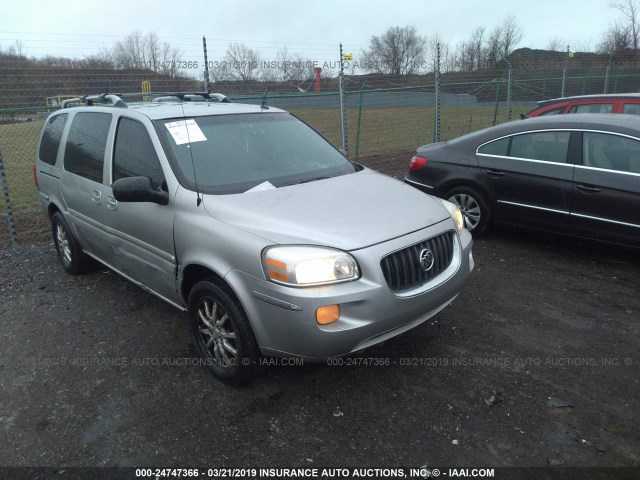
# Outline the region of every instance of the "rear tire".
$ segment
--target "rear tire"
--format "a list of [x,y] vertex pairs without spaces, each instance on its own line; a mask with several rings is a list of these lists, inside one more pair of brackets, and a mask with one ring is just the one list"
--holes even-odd
[[80,275],[88,270],[89,260],[82,250],[79,244],[75,238],[68,224],[60,212],[56,212],[51,216],[52,233],[54,242],[59,258],[64,269],[69,273],[73,275]]
[[488,203],[480,193],[471,187],[461,186],[452,189],[443,197],[458,206],[461,210],[463,215],[465,226],[472,234],[475,237],[482,235],[490,225],[491,219],[491,211]]
[[192,333],[197,351],[206,364],[207,368],[222,382],[230,384],[240,384],[250,380],[262,371],[261,362],[262,356],[245,312],[235,297],[210,279],[197,283],[190,291],[188,301],[188,311]]

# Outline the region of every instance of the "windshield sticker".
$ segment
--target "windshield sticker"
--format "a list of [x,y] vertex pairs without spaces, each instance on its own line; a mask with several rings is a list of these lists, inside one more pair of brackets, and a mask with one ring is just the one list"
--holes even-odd
[[277,188],[268,181],[266,181],[246,191],[247,192],[244,193],[261,191],[273,189]]
[[176,143],[176,145],[180,145],[191,142],[191,143],[205,141],[207,140],[204,134],[193,118],[186,120],[164,123],[166,127]]

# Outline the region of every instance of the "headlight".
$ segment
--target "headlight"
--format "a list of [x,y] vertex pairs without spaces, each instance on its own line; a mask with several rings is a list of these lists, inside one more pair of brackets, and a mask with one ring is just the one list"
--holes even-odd
[[440,198],[437,198],[442,204],[450,213],[455,224],[458,233],[461,233],[464,227],[464,218],[460,209],[460,208],[451,202]]
[[354,258],[347,253],[339,250],[327,248],[303,246],[274,246],[263,250],[263,267],[267,278],[273,282],[293,286],[307,286],[337,283],[352,280],[359,278],[359,268]]

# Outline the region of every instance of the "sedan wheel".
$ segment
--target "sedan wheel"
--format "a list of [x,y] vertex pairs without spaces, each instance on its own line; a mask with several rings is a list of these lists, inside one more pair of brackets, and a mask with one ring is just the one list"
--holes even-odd
[[482,196],[476,191],[468,187],[457,187],[448,192],[445,197],[460,208],[463,216],[466,228],[475,236],[482,234],[489,225],[490,213],[488,205]]

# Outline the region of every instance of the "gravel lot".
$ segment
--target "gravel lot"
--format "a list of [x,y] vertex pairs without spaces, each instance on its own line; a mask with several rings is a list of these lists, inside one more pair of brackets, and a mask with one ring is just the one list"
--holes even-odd
[[495,466],[640,466],[640,314],[640,255],[611,248],[502,229],[475,242],[476,269],[468,286],[454,303],[429,323],[338,365],[273,366],[249,386],[231,387],[217,382],[197,361],[185,315],[103,268],[78,278],[63,272],[51,244],[0,254],[0,466],[4,466],[295,467],[421,466],[481,468]]

